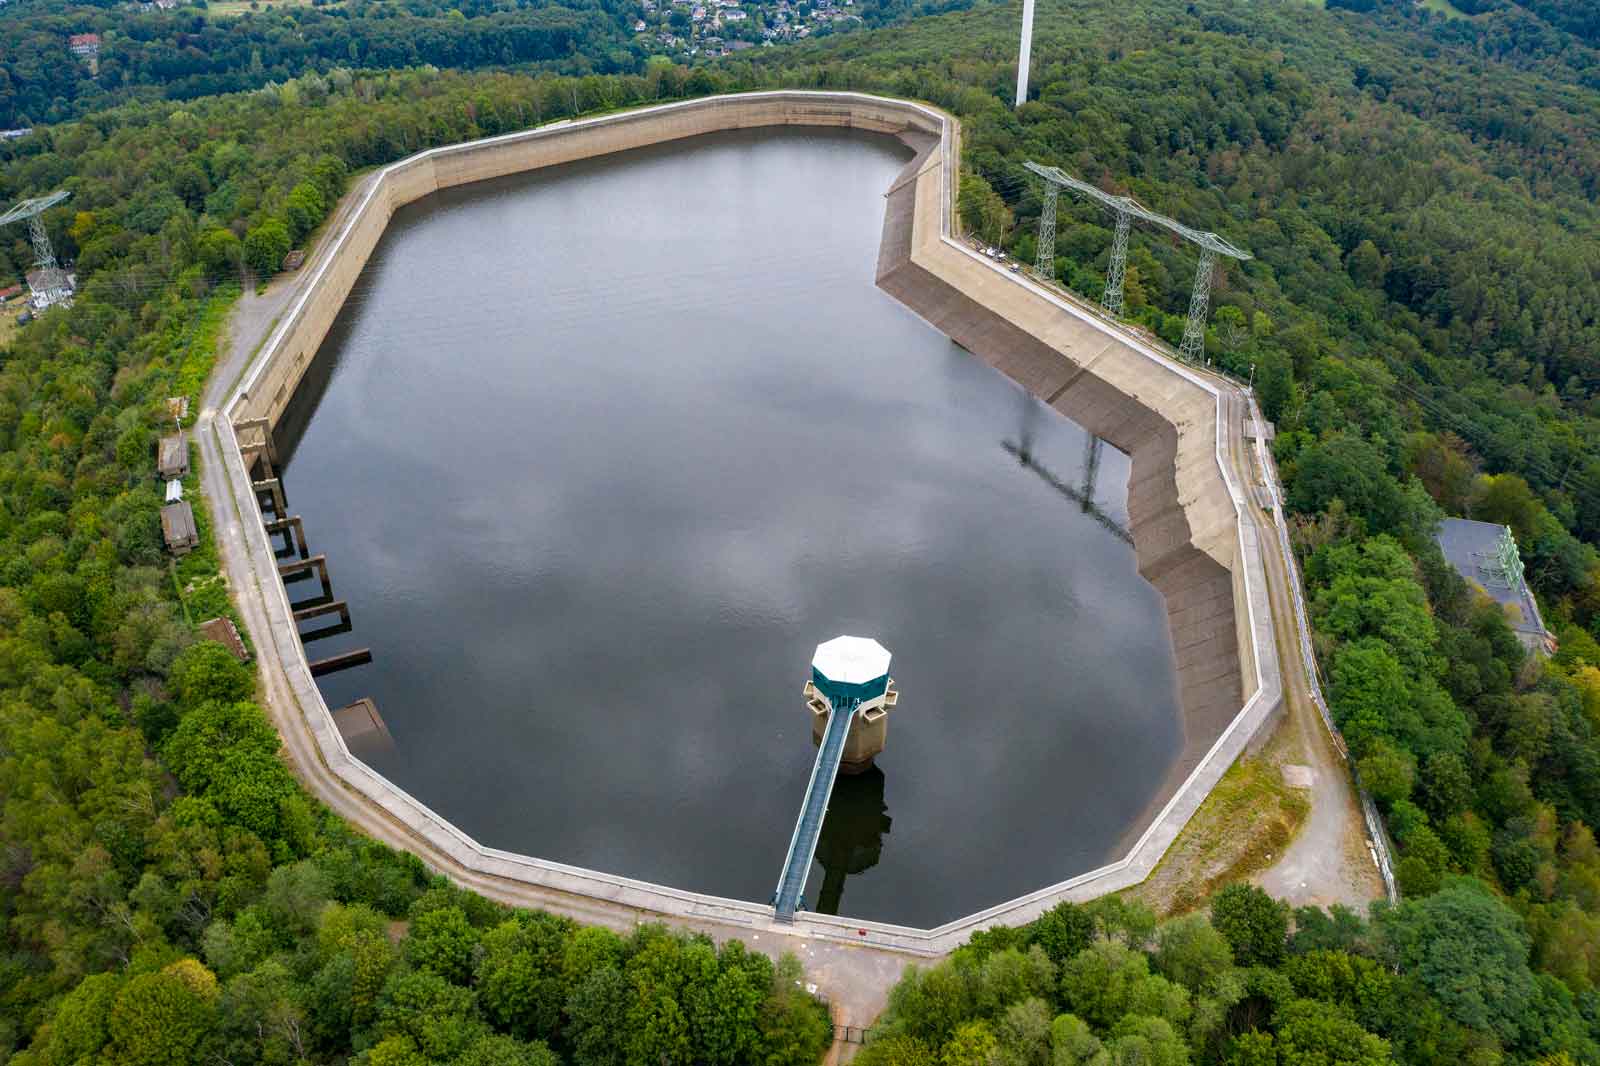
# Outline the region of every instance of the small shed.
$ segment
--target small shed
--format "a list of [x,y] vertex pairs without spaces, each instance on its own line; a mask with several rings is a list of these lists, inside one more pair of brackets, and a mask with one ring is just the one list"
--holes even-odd
[[294,249],[286,254],[282,263],[282,270],[289,271],[296,270],[303,265],[306,257],[306,252],[302,249]]
[[199,628],[201,633],[205,638],[223,645],[241,662],[248,660],[248,653],[236,626],[231,619],[218,617],[202,623]]
[[160,438],[158,453],[158,472],[162,478],[169,480],[186,476],[189,470],[189,461],[187,444],[183,433],[179,432]]
[[164,502],[168,504],[181,501],[183,497],[182,492],[182,481],[175,479],[166,482]]
[[199,544],[198,534],[191,505],[187,500],[164,505],[160,513],[163,534],[167,548],[176,555],[184,555]]

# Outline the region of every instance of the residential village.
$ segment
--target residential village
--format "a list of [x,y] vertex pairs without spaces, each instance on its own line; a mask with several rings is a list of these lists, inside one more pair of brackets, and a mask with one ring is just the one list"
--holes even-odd
[[633,25],[634,34],[651,36],[660,47],[670,53],[688,57],[713,58],[759,45],[768,46],[850,28],[863,22],[855,8],[855,0],[659,0],[640,0],[640,12]]

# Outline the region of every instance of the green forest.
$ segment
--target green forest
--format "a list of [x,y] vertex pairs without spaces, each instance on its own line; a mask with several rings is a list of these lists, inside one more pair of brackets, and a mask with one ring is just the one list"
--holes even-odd
[[1191,914],[1160,923],[1144,906],[1110,897],[1085,906],[1062,903],[1028,927],[987,930],[937,966],[909,973],[895,989],[873,1039],[855,1061],[862,1066],[1176,1066],[1192,1063],[1228,1063],[1237,1066],[1384,1066],[1388,1064],[1533,1062],[1553,1066],[1593,1061],[1598,1049],[1588,1023],[1556,979],[1530,971],[1519,918],[1480,883],[1459,877],[1421,898],[1376,906],[1369,921],[1343,908],[1291,910],[1253,886],[1234,884],[1217,893],[1208,914]]
[[[869,89],[938,103],[964,121],[963,224],[1031,263],[1039,199],[1022,162],[1049,162],[1250,249],[1218,279],[1206,349],[1222,368],[1253,381],[1272,419],[1332,710],[1400,848],[1401,904],[1366,915],[1287,910],[1250,889],[1224,889],[1206,915],[1157,918],[1118,900],[1059,910],[1026,930],[990,932],[942,965],[907,976],[860,1061],[978,1063],[1576,1063],[1600,1059],[1600,554],[1600,87],[1582,4],[1500,3],[1462,20],[1397,7],[1355,11],[1217,0],[1085,0],[1060,8],[1041,3],[1030,101],[1010,108],[1016,7],[983,7],[692,68],[607,62],[608,30],[573,40],[587,74],[370,69],[433,61],[424,55],[262,61],[261,82],[195,84],[174,97],[261,84],[253,91],[118,103],[73,92],[57,123],[0,146],[0,203],[65,186],[74,197],[45,218],[59,253],[78,265],[79,298],[21,330],[0,361],[0,1063],[495,1063],[816,1062],[831,1036],[824,1006],[794,990],[793,964],[649,927],[624,937],[494,905],[431,879],[415,860],[363,840],[303,794],[284,765],[248,674],[192,626],[230,608],[209,549],[166,564],[150,458],[169,394],[199,395],[232,296],[314,233],[356,172],[434,145],[662,99],[777,86]],[[1446,513],[1509,524],[1561,650],[1548,662],[1526,657],[1502,617],[1440,559],[1431,530]],[[1138,230],[1127,276],[1129,317],[1175,342],[1195,266],[1189,249]],[[1062,284],[1098,299],[1111,235],[1108,216],[1063,200],[1054,273]],[[24,233],[0,233],[0,273],[15,276],[29,260]]]
[[[125,5],[74,0],[13,0],[0,8],[0,129],[58,122],[133,99],[185,99],[252,89],[342,67],[382,69],[431,65],[461,69],[496,67],[574,74],[642,72],[657,42],[631,32],[640,10],[637,0],[364,0],[261,8],[230,17],[210,13],[204,4],[131,13]],[[882,25],[922,11],[970,6],[972,0],[860,0],[851,7],[867,25]],[[68,50],[71,35],[94,32],[102,39],[94,68]]]
[[[132,98],[182,99],[247,90],[336,67],[397,68],[425,64],[466,69],[527,64],[573,74],[641,70],[645,54],[624,27],[623,17],[638,9],[619,0],[572,0],[566,3],[443,3],[436,0],[355,0],[339,7],[307,6],[247,12],[239,17],[215,18],[196,8],[140,13],[83,3],[34,3],[11,15],[14,4],[0,12],[7,47],[0,57],[0,128],[59,121]],[[103,38],[95,71],[69,52],[68,37],[92,31]]]

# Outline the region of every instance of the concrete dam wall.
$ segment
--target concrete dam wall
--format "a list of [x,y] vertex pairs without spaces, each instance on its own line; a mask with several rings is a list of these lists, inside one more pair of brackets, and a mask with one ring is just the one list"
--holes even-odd
[[921,104],[856,94],[795,91],[715,97],[552,126],[419,153],[374,174],[305,268],[300,291],[225,406],[224,420],[211,425],[233,499],[211,500],[219,531],[245,560],[246,572],[230,564],[230,579],[243,596],[260,598],[251,628],[271,697],[279,727],[305,729],[345,800],[358,802],[387,841],[497,897],[593,918],[597,909],[770,929],[770,907],[685,891],[486,848],[350,754],[313,679],[257,508],[251,476],[232,425],[263,419],[277,423],[397,208],[445,188],[720,130],[785,125],[852,127],[899,136],[920,151],[888,190],[877,283],[940,330],[1089,431],[1130,455],[1129,522],[1140,571],[1163,596],[1177,661],[1185,746],[1125,856],[1113,863],[929,931],[807,913],[781,931],[858,943],[870,932],[873,945],[921,956],[944,954],[983,926],[1026,922],[1063,899],[1087,900],[1146,878],[1216,781],[1278,708],[1281,690],[1257,532],[1246,497],[1224,462],[1228,395],[1212,380],[1149,346],[1138,335],[972,252],[955,239],[952,207],[959,163],[956,120]]
[[320,255],[313,284],[269,339],[266,350],[248,375],[229,411],[234,422],[264,416],[275,426],[397,209],[442,189],[723,130],[784,125],[848,127],[893,134],[912,128],[901,104],[887,100],[855,107],[838,106],[822,98],[809,106],[758,94],[713,98],[582,122],[563,122],[533,130],[422,152],[383,169],[342,231],[332,235],[333,244],[325,257]]
[[1191,773],[1239,710],[1255,666],[1245,598],[1234,505],[1215,455],[1219,418],[1217,397],[1175,365],[1145,356],[1094,318],[1071,316],[986,262],[941,239],[944,204],[936,167],[942,144],[926,143],[889,192],[876,282],[970,352],[990,363],[1051,407],[1132,457],[1128,502],[1129,524],[1141,573],[1163,596],[1176,654],[1185,744],[1155,803],[1159,808]]

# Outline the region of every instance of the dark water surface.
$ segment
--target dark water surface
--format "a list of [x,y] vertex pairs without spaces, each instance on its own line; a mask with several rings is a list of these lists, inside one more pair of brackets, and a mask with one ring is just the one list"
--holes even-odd
[[[1143,812],[1180,746],[1172,652],[1159,597],[1137,574],[1132,549],[1010,453],[1033,401],[872,285],[886,190],[909,155],[896,141],[860,133],[756,132],[718,135],[447,192],[398,213],[284,424],[287,498],[353,614],[354,632],[307,645],[313,657],[369,645],[376,661],[321,680],[331,706],[373,696],[399,747],[374,766],[488,846],[763,903],[775,886],[814,756],[801,691],[814,645],[841,632],[878,637],[890,650],[901,698],[877,772],[840,782],[809,884],[808,905],[912,925],[933,925],[1097,866]],[[1068,485],[1082,478],[1086,435],[1073,424],[1037,407],[1031,416],[1034,456]],[[1115,520],[1125,516],[1127,458],[1105,448],[1095,499]]]

